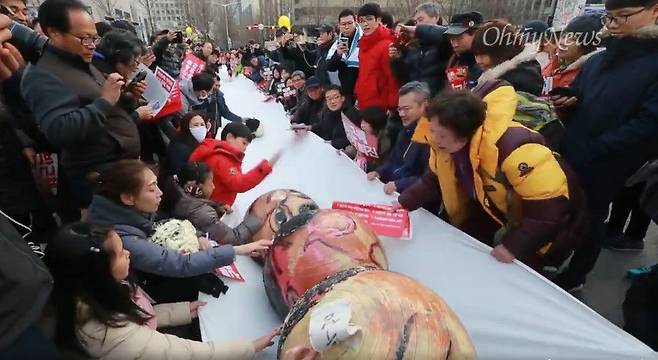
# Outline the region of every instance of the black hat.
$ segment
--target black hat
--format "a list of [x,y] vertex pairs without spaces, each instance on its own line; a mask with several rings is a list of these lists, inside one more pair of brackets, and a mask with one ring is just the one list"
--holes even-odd
[[599,16],[591,14],[585,15],[578,16],[571,20],[568,24],[563,31],[563,33],[579,33],[586,34],[591,33],[595,34],[602,30],[603,25]]
[[306,89],[310,89],[312,88],[319,87],[322,85],[320,81],[317,77],[313,76],[312,76],[307,79],[306,80],[305,85]]
[[647,7],[657,2],[655,0],[608,0],[604,3],[607,10],[615,10],[623,8],[632,7]]
[[533,20],[528,22],[523,25],[522,33],[527,37],[532,39],[533,37],[536,39],[546,33],[549,28],[548,24],[540,20]]
[[240,122],[229,122],[223,129],[221,135],[221,139],[225,140],[228,134],[230,134],[237,138],[246,138],[249,142],[253,140],[254,136],[252,132],[248,126]]
[[327,24],[323,24],[315,29],[318,33],[333,33],[335,32],[335,28],[332,26]]
[[471,29],[477,28],[483,21],[483,17],[481,13],[477,12],[468,12],[470,13],[455,14],[452,18],[445,33],[447,35],[459,35]]
[[250,130],[255,137],[262,137],[263,135],[264,129],[263,129],[261,121],[257,119],[253,118],[250,118],[245,121],[246,126],[250,129]]

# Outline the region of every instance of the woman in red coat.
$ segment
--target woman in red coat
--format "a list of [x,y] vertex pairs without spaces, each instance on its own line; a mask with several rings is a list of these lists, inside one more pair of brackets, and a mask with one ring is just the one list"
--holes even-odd
[[380,23],[381,19],[381,9],[378,4],[370,3],[360,8],[358,14],[360,24],[363,30],[363,35],[359,42],[359,73],[355,88],[355,93],[359,108],[364,109],[370,107],[381,107],[387,109],[397,108],[398,102],[398,84],[391,70],[388,50],[394,39],[392,33]]
[[601,45],[601,40],[598,34],[601,30],[603,26],[599,17],[592,15],[583,15],[575,18],[570,22],[561,34],[558,45],[558,55],[543,69],[542,74],[545,80],[544,95],[547,95],[552,89],[560,87],[568,87],[575,79],[584,63],[592,56],[598,52],[597,47]]

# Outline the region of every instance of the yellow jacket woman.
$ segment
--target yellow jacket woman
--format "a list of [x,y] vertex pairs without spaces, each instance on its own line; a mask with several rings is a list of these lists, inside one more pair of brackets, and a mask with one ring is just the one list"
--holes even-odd
[[[431,145],[430,172],[400,196],[399,203],[411,211],[423,205],[426,201],[441,198],[451,224],[492,245],[493,233],[500,226],[507,227],[501,243],[493,249],[492,254],[499,261],[510,262],[517,258],[537,270],[546,265],[557,265],[566,259],[577,244],[578,234],[584,223],[577,210],[585,205],[580,189],[568,170],[545,144],[542,136],[512,120],[516,110],[517,98],[513,87],[500,81],[480,85],[475,91],[485,94],[484,101],[468,91],[446,93],[434,100],[428,109],[429,133],[424,138]],[[483,212],[499,226],[490,226],[489,234],[482,234],[482,216]],[[476,231],[470,232],[474,221],[478,223]],[[416,141],[422,141],[421,136],[416,136]]]

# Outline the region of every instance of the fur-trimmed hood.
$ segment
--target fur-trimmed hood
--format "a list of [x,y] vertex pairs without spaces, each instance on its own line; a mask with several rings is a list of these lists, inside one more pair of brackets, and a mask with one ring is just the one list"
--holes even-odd
[[519,67],[521,64],[535,60],[538,53],[538,46],[535,44],[528,44],[520,54],[511,59],[501,63],[483,73],[478,80],[478,82],[484,82],[498,79],[506,73]]
[[[658,24],[655,24],[644,27],[640,29],[635,33],[626,37],[627,38],[631,38],[643,40],[651,40],[658,41]],[[609,30],[605,29],[601,32],[601,38],[605,40],[616,39],[612,35]]]
[[584,55],[579,58],[574,62],[567,66],[565,70],[562,72],[567,72],[576,70],[581,68],[583,64],[593,56],[605,50],[601,48]]

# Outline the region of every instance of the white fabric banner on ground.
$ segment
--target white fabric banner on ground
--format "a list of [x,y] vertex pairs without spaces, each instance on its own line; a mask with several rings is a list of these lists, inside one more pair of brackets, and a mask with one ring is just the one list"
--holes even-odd
[[[658,359],[652,350],[577,300],[520,264],[501,264],[489,255],[489,248],[421,209],[411,214],[413,238],[407,241],[384,238],[383,242],[391,269],[417,279],[443,297],[461,319],[473,340],[480,359],[505,360],[591,360]],[[232,111],[240,115],[259,118],[265,128],[265,136],[254,140],[247,151],[244,166],[245,171],[283,147],[288,149],[269,177],[255,189],[238,196],[234,213],[227,220],[232,227],[240,222],[245,211],[258,196],[273,189],[292,188],[308,194],[323,208],[330,208],[333,201],[388,204],[396,198],[383,194],[383,185],[379,182],[368,182],[365,175],[352,161],[311,133],[296,144],[283,109],[279,104],[261,102],[264,98],[247,79],[241,78],[222,81],[222,90]],[[248,258],[238,257],[237,264],[246,281],[242,283],[228,280],[229,292],[218,299],[201,293],[200,300],[209,302],[200,312],[201,331],[205,341],[241,339],[256,339],[281,323],[270,306],[264,290],[261,267]],[[259,355],[259,359],[276,359],[276,345]]]

